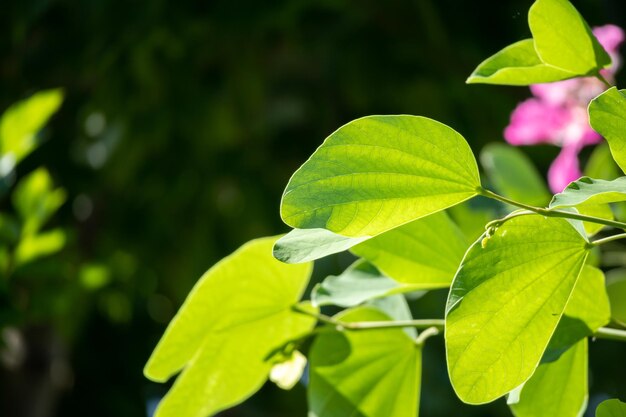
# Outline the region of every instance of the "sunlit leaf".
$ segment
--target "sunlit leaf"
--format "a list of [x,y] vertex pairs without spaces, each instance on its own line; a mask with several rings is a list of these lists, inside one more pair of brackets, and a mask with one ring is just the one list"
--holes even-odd
[[56,253],[64,247],[66,242],[66,235],[64,231],[60,229],[54,229],[49,231],[44,232],[34,235],[25,235],[20,241],[17,247],[16,247],[14,256],[16,266],[22,265],[36,259]]
[[475,69],[466,82],[471,84],[476,83],[507,85],[526,85],[551,82],[576,77],[575,73],[544,64],[536,52],[533,39],[526,39],[509,45],[484,61]]
[[478,404],[492,401],[517,387],[530,378],[539,362],[557,326],[576,283],[587,255],[586,240],[566,220],[530,215],[513,218],[497,229],[490,238],[475,243],[468,251],[452,284],[446,311],[446,348],[449,377],[459,398],[467,403]]
[[[421,366],[421,347],[417,344],[400,329],[383,329],[377,330],[342,332],[333,331],[320,334],[314,343],[310,353],[310,383],[308,394],[311,417],[359,416],[364,417],[415,417],[418,413]],[[364,321],[381,321],[389,319],[385,314],[371,307],[360,307],[341,314],[337,318],[345,322]]]
[[163,382],[182,369],[174,385],[161,402],[155,415],[159,417],[206,417],[242,401],[258,390],[268,377],[271,367],[266,356],[275,348],[311,330],[315,320],[307,316],[293,312],[291,308],[299,299],[307,284],[311,270],[311,263],[292,265],[282,263],[272,258],[271,250],[277,238],[265,238],[251,241],[207,271],[198,282],[169,326],[145,367],[145,375],[155,381]]
[[469,244],[463,234],[445,212],[440,212],[412,222],[391,230],[353,247],[351,251],[355,254],[367,260],[378,268],[384,274],[399,282],[413,284],[419,289],[431,289],[448,287]]
[[348,123],[329,136],[304,165],[296,171],[285,190],[281,206],[281,215],[285,223],[295,228],[323,228],[348,237],[373,236],[454,205],[475,196],[480,183],[476,162],[469,146],[462,136],[448,126],[424,117],[399,115],[401,116],[369,116]]
[[537,0],[531,7],[528,14],[529,26],[533,36],[536,51],[542,61],[550,66],[579,75],[589,74],[607,66],[611,63],[610,57],[598,42],[585,20],[568,0]]
[[626,177],[621,177],[611,181],[583,177],[578,180],[571,183],[566,187],[564,191],[554,196],[549,206],[550,208],[571,207],[577,206],[581,204],[601,204],[626,200]]
[[614,159],[621,169],[626,173],[626,90],[618,90],[616,87],[612,87],[591,101],[589,105],[589,121],[594,130],[601,134],[607,141]]

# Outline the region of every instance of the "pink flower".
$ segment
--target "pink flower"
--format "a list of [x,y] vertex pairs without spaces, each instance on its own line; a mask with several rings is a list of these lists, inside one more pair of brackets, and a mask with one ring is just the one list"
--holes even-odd
[[[587,114],[587,106],[589,101],[604,91],[606,87],[601,81],[593,77],[571,79],[547,84],[538,84],[529,86],[534,97],[519,104],[511,115],[510,124],[505,128],[504,137],[511,144],[517,146],[524,145],[551,144],[563,148],[551,166],[548,173],[548,180],[551,190],[556,193],[561,192],[568,184],[581,176],[578,160],[578,154],[583,147],[599,143],[603,139],[589,125]],[[622,62],[617,50],[626,38],[622,29],[614,24],[593,28],[593,33],[612,58],[612,67],[600,71],[605,78],[612,80]]]

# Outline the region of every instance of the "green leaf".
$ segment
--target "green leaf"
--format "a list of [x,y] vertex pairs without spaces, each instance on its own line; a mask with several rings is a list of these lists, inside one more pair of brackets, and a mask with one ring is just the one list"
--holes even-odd
[[556,360],[566,351],[581,340],[590,336],[601,327],[609,323],[611,314],[608,295],[605,286],[605,278],[603,272],[597,268],[585,264],[563,315],[542,359],[544,363]]
[[620,176],[621,172],[613,159],[609,146],[607,142],[603,142],[594,148],[588,160],[584,170],[584,176],[605,180],[613,180]]
[[281,215],[285,223],[295,228],[323,228],[348,237],[373,236],[462,202],[476,195],[480,183],[477,165],[469,146],[462,136],[448,126],[424,117],[400,115],[396,116],[369,116],[348,123],[329,136],[304,165],[298,169],[289,182],[282,199]]
[[617,399],[611,399],[603,402],[597,407],[596,412],[596,417],[626,417],[626,403],[621,402]]
[[431,289],[448,287],[468,246],[467,242],[463,234],[445,212],[440,212],[428,216],[391,230],[371,239],[359,244],[351,249],[353,253],[367,260],[375,266],[384,274],[401,283],[413,284],[418,289]]
[[563,192],[555,195],[550,203],[549,208],[574,207],[583,204],[602,204],[626,200],[626,177],[621,177],[611,181],[583,177],[568,185]]
[[500,143],[492,143],[485,146],[481,152],[480,157],[481,163],[493,185],[499,193],[514,200],[537,206],[544,206],[550,199],[550,194],[543,179],[529,158],[518,148]]
[[50,175],[46,169],[39,168],[30,174],[22,179],[17,185],[12,197],[15,208],[21,218],[23,223],[22,234],[27,235],[36,233],[60,207],[65,202],[66,194],[64,190],[60,188],[55,189]]
[[418,290],[418,286],[412,285],[403,285],[383,275],[374,266],[363,260],[358,260],[341,274],[337,276],[329,276],[322,282],[315,286],[311,294],[311,301],[315,306],[335,305],[343,307],[352,307],[369,300],[404,292],[412,292]]
[[612,270],[607,273],[607,286],[606,290],[610,301],[611,317],[614,321],[623,326],[626,326],[626,269],[622,268]]
[[311,330],[316,320],[291,311],[291,307],[298,301],[307,285],[312,264],[287,265],[272,258],[271,249],[277,238],[264,238],[251,241],[214,266],[202,276],[173,320],[147,363],[144,372],[147,377],[155,381],[163,382],[183,368],[182,372],[169,392],[160,403],[156,413],[157,417],[205,417],[241,402],[258,390],[267,379],[272,364],[265,359],[273,349]]
[[[403,294],[396,294],[395,295],[387,296],[383,298],[375,298],[367,302],[366,305],[372,306],[377,308],[387,315],[390,319],[398,321],[408,321],[413,319],[407,300]],[[418,334],[416,329],[412,327],[406,327],[402,330],[413,340],[417,339]]]
[[[610,220],[614,220],[615,217],[611,208],[609,204],[581,204],[576,207],[579,213],[584,215]],[[604,225],[596,223],[590,222],[583,222],[583,226],[587,236],[593,236],[605,227]]]
[[524,39],[506,47],[481,63],[465,82],[472,84],[476,83],[520,86],[541,83],[553,82],[575,77],[577,74],[545,64],[537,54],[533,39]]
[[607,141],[614,159],[621,169],[626,173],[626,90],[618,90],[616,87],[612,87],[591,101],[588,108],[590,123],[593,129],[603,136]]
[[344,251],[363,241],[368,239],[368,237],[351,238],[339,235],[325,229],[319,229],[294,229],[278,240],[273,249],[273,253],[275,258],[287,263],[297,263],[306,262],[322,258],[326,256]]
[[[400,329],[384,329],[378,330],[343,332],[332,331],[320,334],[313,344],[310,354],[310,384],[308,393],[310,417],[356,416],[365,417],[415,417],[418,411],[421,367],[421,348]],[[348,322],[389,320],[388,316],[371,307],[361,307],[339,314],[336,318]]]
[[31,262],[36,259],[53,254],[59,251],[65,246],[66,240],[66,235],[64,231],[60,229],[55,229],[34,235],[25,235],[20,241],[15,250],[15,262],[16,266],[22,265]]
[[557,361],[541,364],[530,379],[525,383],[521,391],[519,402],[509,405],[515,417],[533,417],[542,416],[575,417],[581,416],[587,406],[588,390],[588,343],[587,338],[579,341],[576,345],[565,352]]
[[535,50],[543,62],[558,69],[581,75],[591,74],[611,64],[611,59],[592,33],[587,23],[571,3],[567,0],[537,0],[530,8],[528,16],[529,26],[533,35]]
[[454,222],[463,231],[467,241],[472,242],[484,233],[486,224],[498,215],[499,202],[482,197],[479,197],[450,208],[446,211]]
[[0,119],[0,177],[8,174],[14,166],[34,150],[37,146],[36,135],[58,108],[64,98],[60,89],[42,91],[25,100],[18,102],[7,109]]
[[533,374],[563,313],[587,256],[586,240],[564,219],[529,215],[512,218],[498,228],[490,238],[477,241],[468,251],[453,282],[446,309],[446,347],[449,376],[458,397],[466,403],[477,404],[490,402],[521,385]]

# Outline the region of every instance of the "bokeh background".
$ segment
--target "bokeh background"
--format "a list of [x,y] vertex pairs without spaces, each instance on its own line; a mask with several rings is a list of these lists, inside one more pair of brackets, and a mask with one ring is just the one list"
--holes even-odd
[[[532,1],[452,0],[319,0],[239,1],[3,0],[0,8],[0,108],[42,89],[62,87],[66,101],[42,133],[44,144],[17,167],[18,178],[43,165],[69,197],[51,224],[65,228],[70,238],[63,251],[17,272],[0,290],[0,326],[18,335],[23,353],[18,365],[0,365],[0,414],[4,417],[147,416],[167,387],[147,381],[141,369],[166,326],[196,280],[211,265],[249,239],[288,231],[278,216],[280,197],[288,178],[329,133],[354,118],[371,114],[416,114],[435,118],[459,130],[478,152],[486,142],[502,141],[502,131],[515,104],[529,95],[528,89],[464,85],[464,80],[480,61],[509,43],[529,35],[525,16]],[[509,416],[503,400],[489,406],[469,407],[459,404],[447,380],[441,339],[426,347],[422,397],[422,416]],[[592,404],[605,395],[624,395],[623,347],[615,342],[592,343]],[[300,386],[287,394],[267,385],[258,395],[223,416],[306,416],[305,390]],[[621,0],[580,0],[573,2],[593,26],[611,22],[626,28],[626,3]],[[444,293],[437,292],[421,299],[416,314],[442,316]],[[525,149],[543,172],[559,150],[548,146]],[[351,262],[344,255],[321,261],[316,273],[318,280]],[[6,196],[0,203],[1,210],[12,210]]]

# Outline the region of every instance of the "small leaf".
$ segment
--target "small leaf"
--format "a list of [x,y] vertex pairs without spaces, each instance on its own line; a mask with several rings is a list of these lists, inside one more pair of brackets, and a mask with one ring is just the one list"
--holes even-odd
[[60,89],[42,91],[25,100],[18,102],[7,109],[0,120],[0,177],[9,173],[17,163],[18,163],[37,147],[36,135],[43,127],[51,116],[56,112],[62,101],[63,95]]
[[376,268],[367,262],[362,260],[358,260],[339,276],[329,276],[321,283],[316,285],[313,290],[311,295],[312,303],[317,306],[334,305],[345,307],[350,307],[358,305],[366,301],[399,293],[416,291],[418,288],[412,285],[402,285],[380,273]]
[[448,371],[453,386],[460,399],[471,404],[487,403],[496,399],[524,383],[534,372],[557,326],[576,283],[587,254],[586,241],[566,220],[529,215],[512,218],[499,228],[486,242],[479,240],[468,250],[453,282],[448,299],[446,317],[446,344]]
[[626,417],[626,404],[617,399],[611,399],[602,402],[596,409],[596,417]]
[[39,168],[22,179],[17,185],[12,197],[13,203],[23,223],[22,234],[26,235],[36,233],[62,205],[65,202],[66,194],[64,190],[60,188],[55,189],[50,175],[45,168]]
[[602,204],[626,200],[626,177],[621,177],[611,181],[600,180],[586,177],[583,177],[571,183],[566,187],[564,191],[555,195],[550,203],[549,208],[574,207],[583,204]]
[[588,357],[587,338],[579,341],[576,345],[565,352],[557,361],[541,364],[530,379],[523,386],[518,403],[509,405],[515,417],[533,417],[542,416],[575,417],[581,416],[587,404],[588,392]]
[[[310,354],[310,384],[308,394],[311,417],[353,416],[370,417],[415,417],[418,411],[421,367],[421,348],[400,329],[382,329],[363,332],[328,332],[320,334],[313,344]],[[336,317],[345,322],[390,320],[385,314],[371,307],[360,307],[340,314]]]
[[15,250],[15,262],[16,266],[22,265],[34,261],[34,260],[42,257],[51,255],[59,251],[65,246],[66,240],[66,235],[64,231],[60,229],[55,229],[34,235],[27,235],[22,238]]
[[476,162],[469,146],[462,136],[448,126],[424,117],[400,115],[396,116],[369,116],[348,123],[329,136],[305,164],[296,171],[285,190],[281,206],[281,215],[285,223],[295,228],[323,228],[348,237],[374,236],[417,219],[442,210],[475,196],[480,183]]
[[587,23],[571,3],[567,0],[537,0],[530,8],[528,16],[529,26],[533,36],[536,51],[542,61],[550,66],[579,75],[585,75],[593,73],[611,64],[611,59],[592,33]]
[[368,239],[368,237],[351,238],[339,235],[325,229],[319,229],[294,229],[278,240],[273,249],[273,253],[275,258],[287,263],[297,263],[306,262],[322,258],[326,256],[344,251]]
[[469,77],[466,82],[472,84],[477,83],[519,86],[557,81],[575,77],[576,73],[553,67],[542,62],[536,51],[533,39],[525,39],[508,46],[482,62]]
[[404,225],[384,233],[353,247],[351,251],[355,254],[367,260],[375,266],[384,274],[401,283],[413,284],[418,289],[431,289],[448,287],[468,246],[467,242],[463,234],[445,212],[440,212]]
[[543,179],[529,158],[518,148],[500,143],[491,143],[484,147],[480,155],[480,160],[491,182],[499,193],[514,200],[537,206],[544,206],[550,199],[550,194]]
[[207,271],[198,282],[173,320],[147,363],[144,374],[153,381],[164,382],[174,374],[183,369],[173,386],[161,402],[155,415],[159,417],[205,417],[241,402],[258,390],[267,379],[272,365],[266,359],[273,349],[310,331],[315,322],[313,318],[293,312],[291,308],[299,299],[307,285],[312,264],[288,265],[275,260],[270,253],[277,238],[264,238],[251,241]]
[[614,159],[621,169],[626,173],[626,90],[622,90],[612,87],[591,101],[588,110],[590,123],[593,129],[603,136],[607,141]]

